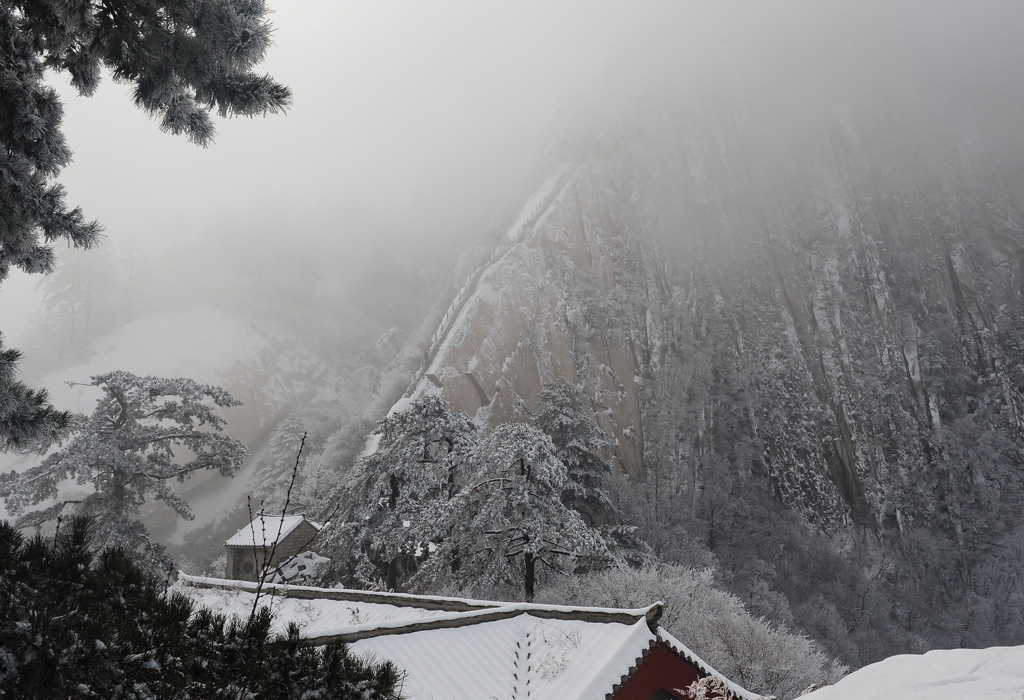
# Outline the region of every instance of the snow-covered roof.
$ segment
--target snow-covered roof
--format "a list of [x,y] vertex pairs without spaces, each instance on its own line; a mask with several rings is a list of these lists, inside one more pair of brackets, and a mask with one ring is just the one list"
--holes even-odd
[[282,541],[304,521],[309,523],[319,531],[322,526],[312,521],[307,520],[304,515],[289,515],[279,516],[260,513],[248,524],[242,528],[226,541],[226,546],[239,547],[272,547],[276,541],[279,533]]
[[981,649],[958,649],[930,651],[922,655],[897,655],[864,667],[852,673],[836,683],[803,696],[806,700],[888,700],[895,698],[902,700],[961,700],[965,698],[992,700],[1020,700],[1024,695],[1024,646]]
[[[509,698],[554,699],[602,700],[628,678],[652,647],[660,642],[710,674],[722,677],[656,624],[662,610],[659,602],[646,608],[626,609],[557,606],[291,586],[265,585],[263,598],[275,613],[275,623],[281,629],[291,622],[299,622],[304,637],[315,643],[346,641],[356,653],[394,661],[406,674],[403,693],[408,700],[429,700],[433,698]],[[252,607],[255,583],[181,576],[175,587],[200,604],[228,614],[247,615]],[[730,683],[738,699],[755,700],[760,697]]]

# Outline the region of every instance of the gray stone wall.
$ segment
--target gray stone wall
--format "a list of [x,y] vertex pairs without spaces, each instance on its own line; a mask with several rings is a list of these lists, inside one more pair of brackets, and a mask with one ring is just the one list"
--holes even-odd
[[[227,547],[226,578],[236,580],[256,581],[258,572],[270,555],[270,548],[236,547]],[[311,523],[304,521],[279,542],[269,563],[271,567],[277,566],[299,553],[312,548],[311,544],[318,531]]]

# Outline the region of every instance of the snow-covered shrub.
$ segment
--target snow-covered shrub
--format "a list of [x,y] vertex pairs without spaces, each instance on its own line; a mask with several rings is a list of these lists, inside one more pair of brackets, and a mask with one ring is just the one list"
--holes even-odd
[[676,692],[679,693],[688,700],[723,700],[729,697],[729,691],[727,686],[722,681],[710,676],[705,677],[693,682],[688,687],[676,689]]
[[711,570],[661,564],[641,570],[609,570],[576,577],[566,577],[540,591],[537,600],[552,603],[635,608],[662,600],[664,609],[660,624],[723,675],[753,691],[782,698],[794,697],[810,684],[818,682],[832,683],[846,673],[847,668],[819,651],[808,638],[750,615],[737,597],[715,587]]

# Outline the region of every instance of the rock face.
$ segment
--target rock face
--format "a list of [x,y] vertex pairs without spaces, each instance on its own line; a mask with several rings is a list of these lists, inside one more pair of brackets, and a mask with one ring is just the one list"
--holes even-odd
[[606,297],[634,285],[637,279],[622,280],[624,259],[617,202],[608,197],[614,193],[614,184],[597,161],[560,166],[529,202],[491,259],[467,281],[434,339],[430,362],[413,394],[439,391],[456,407],[489,424],[529,420],[542,384],[562,377],[587,386],[593,410],[612,439],[618,469],[638,477],[643,472],[642,371],[650,356],[645,314],[635,309],[624,315],[586,308],[580,304],[603,303]]
[[[1018,505],[1024,491],[1024,298],[1024,163],[1010,155],[1004,132],[990,132],[955,106],[929,104],[927,120],[911,100],[886,111],[830,104],[811,120],[782,128],[743,105],[717,98],[680,105],[644,105],[610,125],[582,156],[556,168],[485,263],[467,281],[435,337],[424,369],[410,393],[437,392],[484,424],[530,419],[541,383],[563,377],[586,387],[594,413],[611,438],[615,467],[645,483],[658,529],[671,530],[673,521],[723,559],[763,560],[775,572],[778,558],[722,530],[758,507],[795,513],[822,544],[856,534],[875,549],[908,557],[906,567],[875,562],[872,576],[930,582],[926,586],[938,611],[959,595],[975,594],[991,602],[991,576],[1011,576],[996,561],[1022,526]],[[905,623],[934,640],[950,632],[925,631],[927,615]],[[986,643],[998,635],[988,627],[963,635]],[[907,612],[894,603],[884,614],[898,616]]]
[[[866,135],[857,130],[872,117],[836,105],[796,156],[783,160],[768,135],[708,113],[657,111],[608,133],[582,160],[559,167],[537,193],[487,262],[471,276],[442,324],[415,392],[440,391],[457,407],[490,424],[529,419],[541,383],[562,377],[586,386],[596,415],[612,439],[618,469],[636,477],[655,468],[690,474],[685,490],[696,495],[716,463],[768,477],[776,494],[815,521],[855,523],[876,530],[880,521],[929,516],[904,500],[922,487],[918,477],[951,460],[943,440],[979,407],[959,391],[986,394],[986,428],[972,423],[971,446],[992,430],[1016,446],[1022,423],[1018,347],[1024,241],[1014,198],[980,146],[936,146],[956,124],[943,123],[939,134],[916,133],[934,153],[922,164],[909,157],[901,134]],[[968,144],[976,134],[952,134]],[[960,378],[971,387],[950,388]]]

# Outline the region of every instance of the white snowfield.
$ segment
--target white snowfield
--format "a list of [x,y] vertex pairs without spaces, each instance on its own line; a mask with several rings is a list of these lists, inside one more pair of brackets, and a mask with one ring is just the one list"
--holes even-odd
[[[402,694],[408,700],[522,698],[533,700],[603,700],[628,678],[655,643],[662,643],[706,672],[728,682],[692,652],[655,623],[661,612],[660,602],[639,610],[541,605],[290,586],[267,585],[260,603],[271,606],[278,630],[292,622],[299,623],[304,637],[319,643],[344,640],[358,654],[392,661],[406,673]],[[182,573],[172,589],[186,594],[198,604],[228,615],[247,616],[252,609],[255,583],[186,576]],[[734,697],[740,700],[762,700],[759,696],[729,682]]]
[[981,649],[959,649],[930,651],[922,655],[904,655],[894,656],[862,668],[832,685],[802,696],[801,700],[1024,700],[1024,646]]

